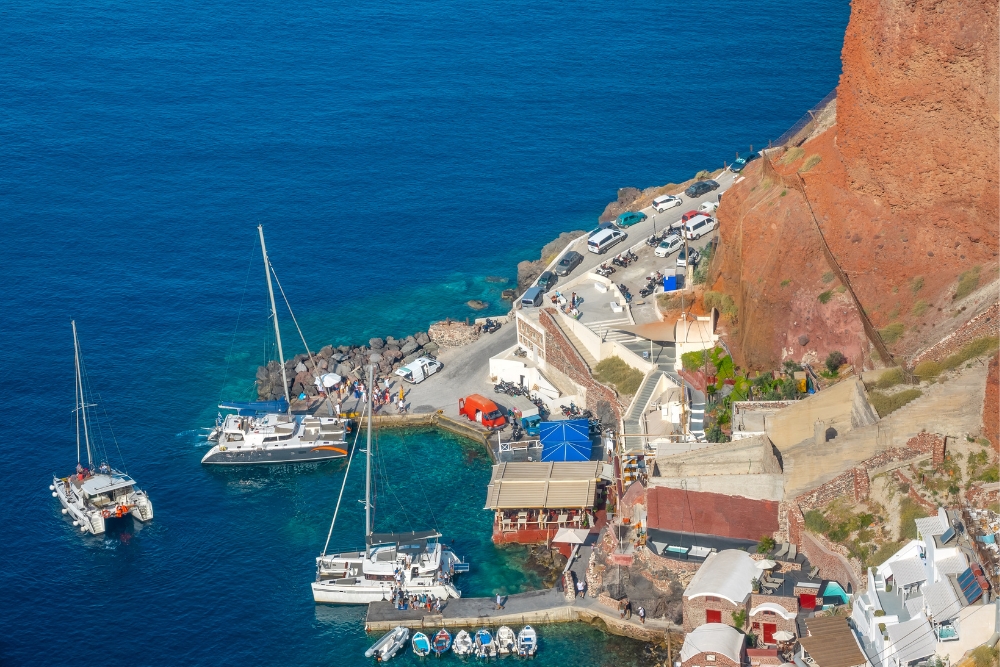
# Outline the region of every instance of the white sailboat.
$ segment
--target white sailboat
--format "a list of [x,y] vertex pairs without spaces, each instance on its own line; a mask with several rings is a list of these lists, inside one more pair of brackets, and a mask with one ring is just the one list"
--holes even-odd
[[[292,463],[321,461],[345,457],[347,433],[350,429],[349,420],[336,417],[291,415],[285,362],[272,282],[273,270],[268,258],[262,226],[258,227],[264,264],[277,350],[281,367],[284,401],[272,401],[220,404],[220,409],[236,409],[238,414],[231,414],[220,420],[208,438],[215,443],[202,459],[202,464],[235,465]],[[298,326],[292,313],[293,322]]]
[[[455,573],[468,571],[468,564],[439,542],[440,534],[434,530],[399,533],[376,533],[372,531],[371,496],[372,406],[370,391],[366,408],[367,417],[366,477],[365,494],[365,548],[346,553],[326,554],[330,541],[353,456],[349,459],[327,540],[322,553],[316,560],[317,576],[311,586],[316,603],[362,604],[392,599],[398,590],[405,594],[428,594],[440,599],[457,598],[462,594],[450,581]],[[372,365],[368,365],[369,386],[372,386]],[[373,354],[373,363],[378,361]]]
[[[153,519],[153,506],[146,493],[136,488],[134,480],[125,472],[113,469],[107,461],[106,451],[91,439],[90,426],[92,420],[88,418],[88,409],[95,406],[88,401],[88,391],[85,383],[75,322],[72,320],[75,366],[75,400],[77,455],[78,460],[75,473],[66,477],[54,476],[50,490],[63,506],[62,513],[70,515],[74,523],[83,533],[100,534],[105,533],[107,521],[131,516],[142,523]],[[95,447],[104,459],[94,469],[94,451]],[[82,463],[81,441],[85,447],[87,466]]]

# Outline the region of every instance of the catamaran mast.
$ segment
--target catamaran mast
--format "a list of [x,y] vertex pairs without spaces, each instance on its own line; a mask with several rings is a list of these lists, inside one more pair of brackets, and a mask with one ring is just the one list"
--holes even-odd
[[271,271],[266,249],[262,225],[258,225],[268,290],[279,358],[281,366],[281,370],[283,385],[283,391],[286,402],[286,410],[290,415],[290,399],[288,393],[288,386],[279,325],[274,296],[271,277]]
[[86,403],[81,374],[80,359],[75,320],[71,320],[74,342],[74,354],[76,381],[76,393],[75,398],[78,402],[77,405],[77,440],[78,464],[80,461],[80,449],[79,428],[80,416],[82,412],[83,426],[87,454],[88,468],[92,465],[92,461],[86,412]]
[[367,405],[367,434],[366,457],[366,482],[365,513],[365,531],[366,541],[372,532],[371,521],[371,458],[372,436],[372,397],[374,361],[370,360],[368,368]]

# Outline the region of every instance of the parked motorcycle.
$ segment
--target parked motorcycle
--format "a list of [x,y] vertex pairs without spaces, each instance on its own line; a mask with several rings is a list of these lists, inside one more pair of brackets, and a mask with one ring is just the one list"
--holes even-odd
[[628,261],[633,262],[638,261],[638,257],[631,249],[625,252],[625,254]]
[[607,264],[606,262],[600,265],[596,270],[597,274],[603,277],[607,277],[614,273],[615,269]]
[[650,247],[657,247],[660,241],[660,237],[654,234],[646,240],[646,245]]
[[618,285],[619,290],[626,301],[626,303],[630,303],[633,298],[626,285],[623,283]]
[[487,318],[485,322],[482,326],[482,332],[493,334],[492,333],[500,329],[501,325],[500,322],[490,318]]

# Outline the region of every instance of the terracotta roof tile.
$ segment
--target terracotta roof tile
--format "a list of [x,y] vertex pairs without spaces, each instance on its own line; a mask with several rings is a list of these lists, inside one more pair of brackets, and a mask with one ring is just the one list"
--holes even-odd
[[778,509],[780,504],[776,501],[754,500],[741,497],[705,492],[691,492],[680,489],[657,487],[647,489],[648,516],[647,523],[649,528],[682,532],[707,534],[740,539],[759,540],[762,535],[770,534],[778,530]]

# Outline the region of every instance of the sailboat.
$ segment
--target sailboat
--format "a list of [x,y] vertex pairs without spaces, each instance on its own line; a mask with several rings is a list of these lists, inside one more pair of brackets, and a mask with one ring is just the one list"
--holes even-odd
[[[374,533],[372,529],[371,455],[372,447],[372,399],[369,391],[366,408],[367,422],[365,505],[365,547],[356,551],[333,554],[327,552],[356,447],[349,460],[324,549],[316,561],[317,574],[312,586],[314,601],[318,603],[362,604],[392,599],[397,591],[407,594],[427,594],[439,599],[458,598],[462,594],[450,581],[454,574],[468,571],[469,566],[438,540],[442,535],[435,530],[418,531],[403,533]],[[373,387],[373,366],[368,365],[368,385]],[[372,364],[380,360],[372,354]]]
[[268,401],[219,404],[220,409],[233,409],[237,412],[220,419],[208,439],[215,443],[202,459],[202,464],[234,465],[312,462],[346,457],[346,437],[350,428],[349,420],[336,417],[291,415],[285,362],[272,282],[273,269],[268,259],[262,225],[258,229],[263,257],[271,312],[281,369],[284,397],[282,401]]
[[[74,344],[75,374],[75,399],[77,462],[75,474],[64,477],[54,476],[50,489],[63,506],[62,513],[72,516],[74,526],[78,526],[82,532],[97,535],[105,532],[108,521],[131,516],[143,523],[153,518],[153,506],[146,493],[136,488],[134,480],[125,472],[112,468],[108,462],[103,445],[92,439],[90,428],[93,421],[88,414],[88,409],[96,406],[88,401],[88,388],[85,382],[75,321],[71,321]],[[103,460],[94,468],[94,453],[101,455]],[[86,448],[86,467],[82,461],[81,443]]]

